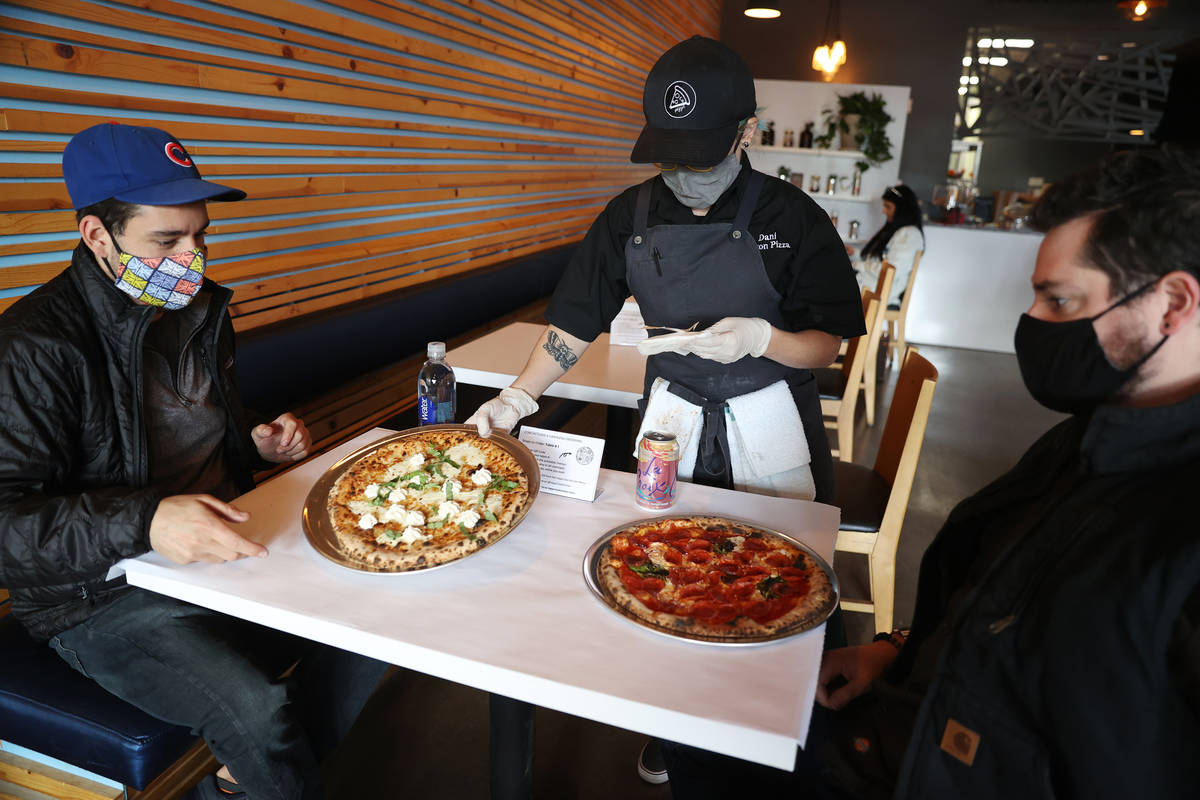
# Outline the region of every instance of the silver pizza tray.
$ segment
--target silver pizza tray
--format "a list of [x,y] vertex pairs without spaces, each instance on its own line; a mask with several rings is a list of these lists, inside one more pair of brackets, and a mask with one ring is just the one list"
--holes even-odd
[[769,635],[728,638],[692,633],[682,630],[664,627],[638,617],[621,607],[603,586],[599,578],[600,555],[608,541],[617,534],[644,524],[660,523],[668,519],[684,519],[688,515],[645,518],[625,523],[606,532],[589,547],[583,560],[583,574],[588,587],[602,604],[623,618],[655,633],[675,639],[722,646],[753,646],[779,641],[815,628],[824,622],[838,606],[840,592],[836,576],[829,564],[810,547],[792,536],[751,522],[734,518],[698,513],[694,516],[707,516],[713,519],[743,525],[780,538],[801,550],[823,571],[829,580],[832,592],[830,600],[810,617]]
[[310,545],[320,554],[339,566],[360,572],[391,575],[403,575],[429,571],[457,563],[485,549],[506,536],[521,522],[531,507],[540,489],[540,470],[535,457],[523,443],[506,433],[494,432],[488,439],[514,457],[527,476],[529,487],[529,500],[507,529],[499,532],[481,547],[458,559],[440,564],[408,570],[390,570],[369,566],[347,556],[340,548],[327,511],[327,503],[329,492],[338,479],[361,459],[372,454],[381,448],[406,439],[419,437],[431,431],[444,431],[478,432],[474,425],[458,424],[437,424],[413,428],[387,435],[348,454],[326,470],[311,488],[302,511],[303,530]]

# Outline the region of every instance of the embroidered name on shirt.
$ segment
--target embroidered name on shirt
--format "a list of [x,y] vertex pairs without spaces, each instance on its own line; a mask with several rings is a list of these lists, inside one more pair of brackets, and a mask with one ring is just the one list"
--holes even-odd
[[761,250],[774,249],[791,249],[790,242],[778,240],[776,231],[769,234],[765,233],[760,234],[758,238],[758,248]]

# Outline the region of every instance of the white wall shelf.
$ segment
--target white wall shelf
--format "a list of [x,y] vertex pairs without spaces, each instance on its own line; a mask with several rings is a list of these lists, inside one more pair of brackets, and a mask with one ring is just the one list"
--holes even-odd
[[766,146],[756,144],[752,146],[751,151],[759,151],[767,153],[776,153],[839,158],[846,158],[858,160],[866,158],[862,152],[857,151],[823,148],[809,148],[774,146]]
[[856,169],[855,161],[865,160],[864,153],[854,150],[752,145],[748,153],[755,168],[771,176],[782,166],[805,174],[804,189],[813,173],[821,177],[821,191],[807,194],[831,213],[840,211],[838,229],[840,235],[848,235],[849,216],[860,221],[859,234],[870,236],[885,223],[880,201],[885,188],[898,183],[910,91],[908,87],[860,84],[839,84],[805,81],[755,80],[760,131],[769,120],[773,124],[776,143],[782,141],[787,129],[792,129],[797,136],[810,121],[818,127],[824,109],[836,107],[838,96],[861,90],[870,96],[878,92],[884,99],[887,111],[893,118],[885,130],[892,144],[892,159],[863,172],[861,191],[857,197],[841,191],[833,195],[825,194],[826,182],[831,174],[841,178],[851,177]]
[[819,201],[823,200],[834,201],[840,201],[858,203],[874,203],[877,198],[859,195],[858,196],[840,193],[831,195],[824,192],[806,192],[815,200]]

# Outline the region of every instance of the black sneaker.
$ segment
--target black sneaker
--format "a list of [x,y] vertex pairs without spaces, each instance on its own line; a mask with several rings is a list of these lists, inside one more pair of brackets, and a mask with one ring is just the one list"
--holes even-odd
[[181,800],[247,800],[247,794],[239,789],[237,784],[218,778],[215,773],[206,776],[181,798]]
[[637,764],[637,771],[640,778],[645,781],[652,784],[662,784],[670,781],[658,738],[650,738],[640,751]]

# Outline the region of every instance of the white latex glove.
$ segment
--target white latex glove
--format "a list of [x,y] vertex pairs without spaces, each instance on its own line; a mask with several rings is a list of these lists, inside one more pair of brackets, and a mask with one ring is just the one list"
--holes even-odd
[[502,390],[498,396],[486,402],[467,420],[465,424],[475,424],[481,436],[488,437],[494,429],[509,433],[520,419],[536,412],[539,407],[536,401],[523,389],[509,387]]
[[770,343],[772,328],[768,322],[761,318],[726,317],[703,331],[701,336],[689,345],[690,351],[698,356],[724,364],[732,363],[748,355],[760,357],[764,354]]

